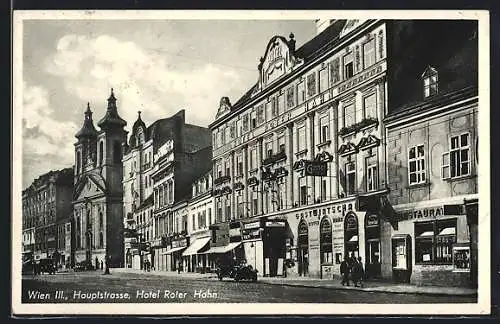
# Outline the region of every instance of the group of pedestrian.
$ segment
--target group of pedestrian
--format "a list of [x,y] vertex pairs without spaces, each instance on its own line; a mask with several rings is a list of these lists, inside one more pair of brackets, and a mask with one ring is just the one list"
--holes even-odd
[[147,272],[151,271],[151,263],[147,258],[144,262],[144,271],[148,271]]
[[342,278],[341,284],[349,286],[350,280],[354,283],[355,287],[363,287],[363,284],[365,275],[364,268],[362,262],[362,258],[360,257],[356,258],[352,252],[350,257],[346,255],[343,260],[340,267],[340,271]]

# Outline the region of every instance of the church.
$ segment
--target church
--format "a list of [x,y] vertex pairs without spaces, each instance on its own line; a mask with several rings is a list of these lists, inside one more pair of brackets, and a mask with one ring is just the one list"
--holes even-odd
[[126,141],[127,133],[124,129],[127,123],[118,114],[115,95],[112,88],[104,117],[97,124],[100,130],[95,128],[89,103],[85,112],[83,126],[76,135],[75,152],[74,184],[73,199],[73,232],[74,258],[72,258],[76,263],[84,261],[91,262],[94,267],[102,268],[105,264],[107,256],[111,267],[123,267],[123,189],[122,146]]

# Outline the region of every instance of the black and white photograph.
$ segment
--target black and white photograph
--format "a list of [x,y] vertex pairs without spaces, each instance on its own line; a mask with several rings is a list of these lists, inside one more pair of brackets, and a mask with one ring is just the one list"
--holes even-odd
[[186,315],[297,314],[488,314],[490,310],[490,200],[489,15],[487,11],[450,10],[434,11],[291,11],[152,10],[148,11],[24,11],[13,11],[13,59],[12,308],[14,314]]

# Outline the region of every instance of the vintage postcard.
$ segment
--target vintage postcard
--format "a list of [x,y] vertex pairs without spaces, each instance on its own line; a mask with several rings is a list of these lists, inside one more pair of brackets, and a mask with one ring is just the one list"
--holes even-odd
[[14,315],[119,315],[364,314],[486,314],[490,313],[489,12],[483,11],[13,11],[13,119],[12,310]]

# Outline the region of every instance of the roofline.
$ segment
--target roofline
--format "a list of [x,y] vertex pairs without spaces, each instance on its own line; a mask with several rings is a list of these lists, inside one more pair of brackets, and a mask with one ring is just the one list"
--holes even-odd
[[[330,42],[326,42],[318,51],[330,44],[336,42],[338,43],[333,45],[333,48],[324,53],[301,65],[295,70],[290,72],[286,77],[281,80],[276,81],[276,82],[263,90],[256,96],[245,103],[240,107],[233,106],[233,110],[229,113],[209,124],[208,128],[211,130],[229,120],[240,113],[243,108],[250,106],[263,99],[278,88],[284,87],[293,81],[298,74],[304,73],[313,68],[317,63],[333,53],[339,51],[345,44],[350,42],[368,29],[376,27],[387,20],[381,19],[369,19],[357,28],[356,28],[352,34],[349,34],[341,39],[336,38]],[[294,52],[298,51],[315,38],[317,37],[317,35],[310,40]],[[248,90],[243,93],[246,94]],[[252,89],[255,85],[251,87]]]

